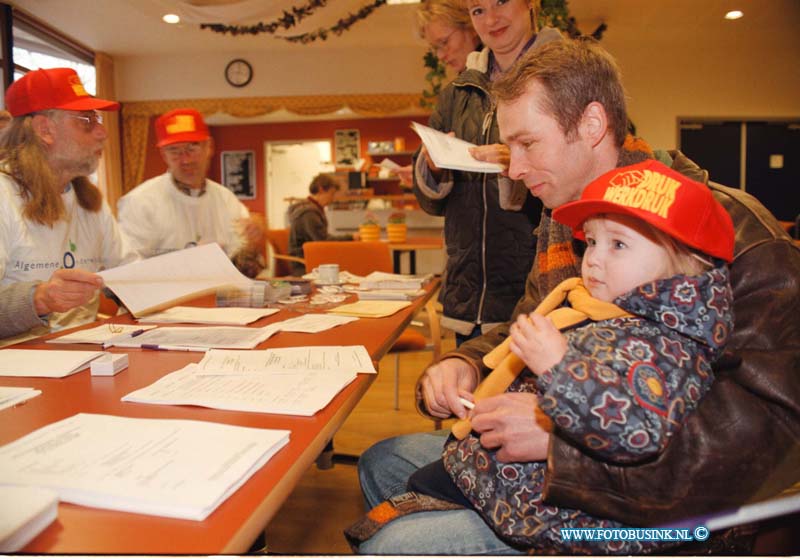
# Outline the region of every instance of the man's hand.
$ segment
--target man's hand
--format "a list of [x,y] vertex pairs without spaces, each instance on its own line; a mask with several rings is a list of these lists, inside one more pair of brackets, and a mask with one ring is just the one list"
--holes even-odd
[[237,221],[236,225],[244,241],[244,245],[249,248],[262,248],[266,240],[266,223],[263,215],[254,214],[247,218],[242,218]]
[[459,399],[460,396],[469,396],[472,390],[477,386],[478,376],[473,367],[466,361],[458,358],[448,358],[431,366],[426,370],[421,382],[422,393],[428,412],[435,417],[448,418],[454,414],[460,418],[464,418],[468,412]]
[[60,269],[55,271],[49,280],[38,285],[34,293],[34,304],[37,315],[43,315],[53,312],[63,312],[85,304],[93,297],[95,291],[103,286],[103,279],[98,275],[82,269]]
[[511,342],[510,347],[511,351],[524,361],[528,368],[539,376],[560,362],[567,350],[567,339],[554,325],[550,319],[540,314],[532,313],[528,315],[520,315],[510,328]]
[[484,399],[476,403],[471,416],[471,428],[480,434],[481,445],[488,449],[497,449],[496,458],[502,462],[525,462],[546,460],[550,434],[548,430],[550,426],[549,419],[539,410],[537,397],[530,393],[504,393],[504,394]]

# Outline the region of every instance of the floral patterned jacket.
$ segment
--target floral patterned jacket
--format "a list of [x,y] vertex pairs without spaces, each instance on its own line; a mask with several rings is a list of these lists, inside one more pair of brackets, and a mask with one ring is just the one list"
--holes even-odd
[[[561,362],[538,378],[526,369],[508,390],[539,393],[541,409],[552,419],[559,436],[570,440],[578,447],[604,461],[618,464],[643,462],[661,453],[714,381],[711,364],[721,353],[733,327],[732,295],[726,266],[695,276],[678,275],[641,286],[613,302],[636,316],[593,323],[567,331],[568,350]],[[562,539],[559,528],[620,527],[618,522],[595,518],[582,512],[546,504],[542,495],[546,473],[546,463],[499,463],[493,451],[482,448],[479,439],[472,434],[461,441],[448,441],[443,454],[445,468],[463,494],[501,538],[513,545],[535,552],[575,553],[583,547],[587,553],[639,553],[654,550],[658,545],[646,542],[567,542]]]

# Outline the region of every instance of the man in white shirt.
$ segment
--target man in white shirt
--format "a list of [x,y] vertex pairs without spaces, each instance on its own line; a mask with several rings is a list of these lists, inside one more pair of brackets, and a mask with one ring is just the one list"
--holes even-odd
[[212,242],[217,242],[246,275],[254,276],[262,269],[252,262],[261,254],[259,248],[264,246],[263,229],[251,218],[247,209],[230,190],[206,177],[214,147],[208,128],[199,112],[189,107],[166,112],[156,120],[155,127],[158,149],[168,169],[165,173],[141,183],[118,201],[118,217],[123,234],[133,247],[145,257]]
[[95,272],[134,260],[138,256],[125,247],[116,223],[99,190],[86,178],[96,170],[107,135],[100,110],[118,110],[118,103],[93,97],[87,93],[75,71],[67,67],[31,71],[10,86],[5,95],[6,107],[14,118],[0,137],[0,340],[0,346],[47,333],[52,329],[94,321],[99,303],[98,290],[104,283]]

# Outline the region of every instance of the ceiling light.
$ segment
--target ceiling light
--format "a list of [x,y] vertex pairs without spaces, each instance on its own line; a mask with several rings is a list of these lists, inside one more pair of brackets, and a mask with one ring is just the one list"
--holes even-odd
[[178,15],[174,14],[167,14],[162,17],[163,21],[170,24],[176,24],[180,22],[180,18]]
[[729,20],[735,20],[743,17],[743,12],[739,10],[734,10],[727,12],[724,17]]

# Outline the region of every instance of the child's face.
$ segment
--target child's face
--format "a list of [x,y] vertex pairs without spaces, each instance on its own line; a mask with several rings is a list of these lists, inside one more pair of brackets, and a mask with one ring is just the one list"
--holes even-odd
[[593,297],[608,302],[647,282],[673,275],[670,252],[649,235],[643,223],[635,218],[619,214],[594,216],[584,222],[583,227],[588,245],[582,263],[582,277],[584,284]]

